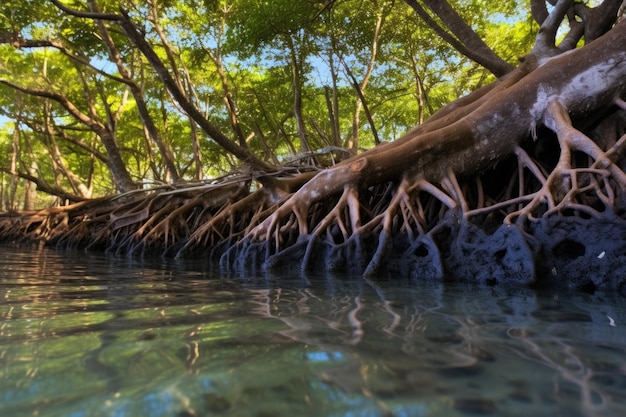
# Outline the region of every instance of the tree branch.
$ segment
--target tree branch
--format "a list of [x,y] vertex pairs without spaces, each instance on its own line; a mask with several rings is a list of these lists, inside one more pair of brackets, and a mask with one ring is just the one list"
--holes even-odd
[[373,118],[368,106],[361,87],[358,82],[356,78],[346,63],[343,59],[341,59],[346,73],[351,80],[356,93],[363,106],[363,110],[364,110],[370,126],[371,127],[374,140],[375,144],[378,145],[381,143],[378,134]]
[[37,40],[25,39],[15,33],[0,33],[0,44],[10,44],[17,48],[26,48],[49,47],[53,47],[57,48],[61,45],[58,42],[50,40]]
[[50,0],[54,5],[61,10],[66,13],[73,16],[83,18],[103,20],[118,21],[122,18],[120,15],[111,13],[106,13],[82,11],[70,8],[64,5],[57,0]]
[[441,20],[445,25],[467,49],[480,56],[480,61],[476,61],[483,66],[499,77],[513,70],[514,67],[496,54],[478,35],[471,27],[446,0],[424,0],[424,2]]
[[531,0],[531,13],[535,21],[541,26],[549,14],[547,10],[546,4],[546,0]]
[[[575,48],[579,40],[584,36],[586,44],[607,32],[615,23],[622,0],[605,0],[597,6],[592,8],[572,0],[549,1],[555,5],[554,9],[548,14],[544,1],[531,1],[531,9],[534,17],[540,25],[535,44],[531,53],[535,54],[538,58],[548,58]],[[557,48],[556,44],[556,34],[565,16],[568,16],[570,30]]]
[[[438,24],[432,16],[415,0],[404,0],[426,24],[438,35],[451,46],[463,55],[487,69],[495,75],[500,77],[511,71],[514,67],[496,55],[473,31],[454,10],[446,14],[443,9],[444,7],[437,2],[427,1],[427,3],[433,3],[431,9],[437,14],[436,10],[442,9],[440,12],[449,22],[442,19],[447,28],[445,28]],[[465,44],[466,38],[465,34],[468,30],[474,33],[471,37],[471,41],[468,40],[469,44]],[[479,43],[484,46],[478,47]]]
[[535,44],[531,53],[540,58],[546,58],[554,56],[560,53],[560,50],[555,45],[557,31],[568,12],[573,5],[574,1],[572,0],[558,0],[557,4],[548,16],[543,21],[537,34]]
[[90,69],[103,76],[117,82],[129,85],[129,80],[112,75],[92,65],[87,59],[77,56],[67,49],[60,41],[56,40],[32,39],[26,39],[19,36],[12,36],[0,34],[0,44],[10,44],[16,48],[20,49],[29,48],[43,48],[48,47],[56,49],[72,60],[82,65],[89,67]]
[[12,172],[11,170],[4,167],[0,167],[0,171],[4,172],[10,175],[16,176],[23,179],[27,180],[35,184],[37,188],[37,190],[60,198],[74,202],[84,201],[89,199],[73,194],[69,193],[59,188],[51,186],[41,179],[26,173],[20,172]]
[[60,94],[48,91],[31,89],[24,87],[4,79],[0,79],[0,83],[29,95],[50,99],[56,101],[74,117],[78,120],[91,128],[96,133],[100,132],[106,129],[104,125],[83,113],[77,108],[64,96]]
[[122,10],[122,15],[119,21],[120,24],[129,38],[144,55],[164,85],[187,114],[220,146],[240,160],[251,164],[257,169],[264,171],[274,171],[275,167],[263,161],[258,158],[248,150],[238,145],[223,134],[220,130],[207,120],[199,110],[189,100],[184,92],[180,89],[159,57],[142,35],[126,12]]
[[583,19],[585,30],[585,42],[588,43],[604,34],[613,27],[616,21],[620,7],[623,3],[623,0],[604,0],[602,3],[595,7],[588,10],[588,16]]
[[[47,133],[60,138],[65,141],[70,143],[84,150],[99,160],[107,166],[109,163],[109,157],[81,140],[65,132],[63,128],[59,128],[56,126],[47,126]],[[42,133],[46,133],[45,129],[37,123],[21,118],[19,118],[19,121],[27,126],[35,132]]]

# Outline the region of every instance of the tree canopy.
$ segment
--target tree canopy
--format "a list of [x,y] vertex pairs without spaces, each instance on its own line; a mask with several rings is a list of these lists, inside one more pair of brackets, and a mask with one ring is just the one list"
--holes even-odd
[[[463,55],[440,36],[444,23],[425,5],[419,6],[428,23],[412,9],[416,4],[385,0],[269,1],[112,2],[92,0],[83,2],[5,2],[0,11],[0,112],[4,123],[0,134],[2,182],[2,209],[44,207],[56,201],[73,201],[162,184],[204,180],[225,174],[244,163],[264,171],[309,152],[325,153],[316,162],[326,165],[373,146],[379,141],[393,141],[451,100],[493,80],[494,73]],[[478,39],[483,38],[491,45],[501,67],[513,67],[530,46],[538,25],[529,19],[528,5],[521,8],[514,2],[472,0],[451,3]],[[145,46],[130,37],[118,20],[91,20],[88,13],[119,14],[123,9]],[[169,90],[161,74],[166,74],[171,84]]]

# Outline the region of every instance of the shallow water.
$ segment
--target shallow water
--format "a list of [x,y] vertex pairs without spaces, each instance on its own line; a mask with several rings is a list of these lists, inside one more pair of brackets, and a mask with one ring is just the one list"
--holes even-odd
[[337,277],[265,276],[223,277],[191,263],[137,261],[76,252],[40,251],[0,247],[0,416],[410,416],[625,416],[626,410],[626,302],[610,294],[541,294],[525,289],[483,288],[404,282],[379,282]]

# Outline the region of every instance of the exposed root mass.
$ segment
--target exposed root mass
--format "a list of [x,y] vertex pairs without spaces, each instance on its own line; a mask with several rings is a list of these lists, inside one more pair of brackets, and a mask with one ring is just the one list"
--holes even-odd
[[624,288],[626,257],[626,172],[626,51],[626,24],[622,23],[588,46],[538,66],[537,60],[529,59],[496,87],[472,100],[459,101],[397,141],[381,145],[322,171],[309,167],[302,172],[242,173],[208,184],[134,192],[117,197],[23,214],[5,213],[0,219],[0,240],[32,239],[59,246],[95,248],[127,254],[164,254],[170,256],[204,256],[229,269],[321,270],[378,276],[400,274],[422,280],[450,278],[490,284],[501,282],[529,285],[570,285],[589,290],[599,287]]
[[18,215],[7,213],[0,220],[0,236],[4,240],[37,240],[61,247],[82,247],[132,255],[203,256],[228,269],[252,269],[326,271],[381,276],[405,275],[418,280],[456,279],[491,284],[502,282],[529,285],[566,285],[586,289],[601,287],[621,288],[626,256],[626,226],[622,196],[626,185],[624,170],[625,114],[619,109],[603,123],[611,121],[615,139],[592,140],[593,136],[574,129],[562,108],[554,105],[550,113],[555,122],[555,137],[546,131],[543,138],[516,146],[511,156],[490,169],[475,175],[459,176],[450,171],[438,183],[406,173],[399,180],[367,185],[347,184],[337,188],[338,192],[321,198],[303,188],[312,198],[303,202],[296,193],[285,193],[265,187],[252,187],[254,175],[248,174],[211,184],[130,193],[123,196]]

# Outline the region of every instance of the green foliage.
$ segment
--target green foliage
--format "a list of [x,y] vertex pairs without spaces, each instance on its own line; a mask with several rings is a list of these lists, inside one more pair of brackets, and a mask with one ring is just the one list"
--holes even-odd
[[[100,11],[117,13],[121,4],[131,15],[151,46],[194,103],[217,128],[236,141],[236,135],[226,102],[228,96],[248,147],[255,154],[273,162],[299,151],[298,127],[294,115],[294,66],[300,73],[303,121],[312,150],[332,144],[332,118],[328,98],[337,98],[336,118],[342,142],[352,133],[357,97],[345,67],[361,82],[368,71],[375,41],[378,48],[370,80],[363,92],[382,140],[391,141],[451,100],[493,79],[487,71],[468,61],[430,30],[404,2],[388,0],[356,0],[316,1],[200,0],[137,3],[95,0]],[[119,72],[94,21],[65,14],[48,2],[7,0],[0,7],[0,77],[26,88],[50,91],[66,98],[78,109],[113,130],[123,160],[134,179],[148,182],[166,180],[163,155],[146,136],[137,105],[126,84],[119,81]],[[60,166],[50,156],[55,142],[67,169],[93,187],[94,196],[115,191],[108,165],[77,142],[105,155],[107,151],[95,133],[54,100],[32,96],[0,84],[0,122],[14,121],[20,124],[22,145],[18,157],[22,171],[36,161],[38,178],[67,190],[73,189]],[[123,63],[134,82],[141,87],[150,114],[164,142],[172,149],[176,164],[185,179],[193,179],[194,133],[198,134],[205,176],[221,175],[240,163],[199,129],[192,129],[192,122],[166,90],[158,76],[115,22],[104,22]],[[511,0],[458,0],[450,2],[495,52],[512,64],[529,50],[536,28],[527,21],[528,12]],[[0,132],[0,166],[8,168],[15,124],[7,124]],[[16,49],[7,39],[54,40],[65,48],[66,54],[53,47]],[[360,146],[374,146],[370,128],[364,116],[359,118]],[[77,10],[89,11],[88,3],[75,0],[63,3]],[[380,37],[375,39],[377,22],[382,18]],[[51,135],[51,131],[62,132],[65,136]],[[167,37],[166,42],[159,36],[159,30]]]
[[281,0],[271,1],[245,0],[239,0],[234,3],[236,10],[229,28],[229,40],[231,44],[231,51],[241,54],[255,55],[257,50],[265,46],[275,46],[281,37],[290,36],[311,30],[315,22],[316,17],[323,7],[322,2]]

